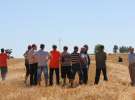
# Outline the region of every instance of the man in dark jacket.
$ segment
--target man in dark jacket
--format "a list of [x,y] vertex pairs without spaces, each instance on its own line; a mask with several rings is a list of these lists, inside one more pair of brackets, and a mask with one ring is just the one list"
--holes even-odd
[[99,52],[96,52],[96,57],[95,55],[96,61],[96,71],[95,84],[98,84],[99,82],[101,71],[103,72],[105,82],[106,81],[108,81],[106,69],[106,57],[107,59],[106,54],[104,51],[104,46],[101,46]]

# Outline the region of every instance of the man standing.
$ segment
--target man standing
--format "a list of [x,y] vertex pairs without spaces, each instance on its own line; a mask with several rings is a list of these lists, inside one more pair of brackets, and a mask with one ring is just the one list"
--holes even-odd
[[59,84],[59,78],[60,80],[59,76],[59,72],[60,60],[60,53],[61,52],[57,51],[57,46],[55,45],[53,45],[52,49],[53,49],[50,53],[50,62],[49,66],[50,66],[49,76],[50,82],[49,81],[50,85],[53,85],[53,73],[55,70],[56,77],[56,81],[58,86]]
[[29,45],[28,48],[28,50],[24,53],[25,61],[26,72],[25,79],[25,83],[27,83],[27,79],[28,79],[30,72],[30,70],[28,58],[28,53],[31,49],[31,45]]
[[129,70],[131,81],[131,85],[134,86],[135,86],[135,57],[134,48],[129,48],[128,61],[129,59]]
[[80,57],[81,55],[81,63],[82,75],[82,79],[84,84],[87,84],[88,78],[88,58],[86,53],[84,52],[86,52],[86,48],[82,47],[84,48],[81,48]]
[[6,77],[8,70],[7,64],[7,60],[9,57],[4,51],[6,50],[2,49],[1,48],[0,59],[0,65],[1,75],[3,82],[6,78]]
[[37,47],[34,43],[32,46],[32,48],[28,53],[28,57],[30,69],[30,84],[31,86],[36,85],[37,85],[37,61],[35,53],[36,53]]
[[37,76],[38,84],[40,85],[41,78],[42,72],[44,73],[45,83],[46,87],[48,84],[48,65],[49,53],[46,51],[44,51],[45,45],[43,44],[40,45],[40,49],[36,54],[38,63],[38,67]]
[[76,73],[78,73],[79,79],[79,84],[82,84],[82,78],[81,65],[81,58],[79,53],[78,52],[78,47],[76,46],[74,47],[74,51],[71,55],[72,63],[72,73],[73,77],[72,75],[71,87],[73,87],[73,84],[75,79]]
[[91,62],[90,55],[88,53],[89,48],[88,45],[84,45],[85,51],[85,55],[87,55],[87,61],[88,59],[87,66],[87,73],[85,79],[85,84],[87,84],[88,80],[88,76],[90,64]]
[[86,48],[85,53],[87,55],[88,63],[88,68],[89,68],[91,61],[90,57],[88,53],[89,48],[88,45],[84,45],[84,48]]
[[100,48],[99,52],[96,52],[96,57],[95,55],[96,61],[96,71],[95,84],[98,84],[99,82],[101,71],[103,72],[105,82],[106,81],[108,81],[106,67],[106,57],[107,59],[106,54],[104,51],[104,46],[100,46]]
[[71,55],[72,54],[68,53],[68,47],[66,46],[62,49],[64,50],[61,55],[61,76],[63,80],[63,87],[66,83],[66,78],[70,79],[68,80],[70,81],[71,65],[72,64],[71,59]]

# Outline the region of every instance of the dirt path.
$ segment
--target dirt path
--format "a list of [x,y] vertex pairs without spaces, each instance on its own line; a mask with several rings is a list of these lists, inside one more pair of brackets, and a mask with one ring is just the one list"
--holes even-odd
[[93,85],[94,81],[95,73],[95,65],[93,62],[90,68],[89,76],[89,81],[88,85],[79,86],[76,88],[71,89],[67,88],[62,88],[61,86],[45,87],[44,87],[43,83],[41,87],[26,87],[23,82],[25,73],[23,61],[17,60],[13,61],[10,61],[9,66],[9,71],[7,81],[4,82],[0,81],[0,100],[135,100],[135,88],[131,87],[130,87],[129,83],[130,81],[128,71],[128,67],[120,64],[108,63],[108,68],[109,82],[103,82],[102,80],[102,76],[101,79],[100,84],[96,86]]

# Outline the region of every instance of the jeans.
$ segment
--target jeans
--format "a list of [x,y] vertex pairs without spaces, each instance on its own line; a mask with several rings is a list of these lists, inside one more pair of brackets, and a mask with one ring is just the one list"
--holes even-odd
[[50,68],[49,76],[50,82],[49,81],[50,85],[53,85],[53,73],[55,70],[56,77],[56,81],[59,86],[59,78],[60,80],[59,72],[59,68]]
[[82,77],[83,83],[87,84],[88,80],[88,69],[87,65],[83,65],[82,68]]
[[40,81],[41,79],[42,71],[44,73],[44,77],[47,82],[48,80],[48,66],[47,65],[45,66],[38,66],[37,75],[37,80]]

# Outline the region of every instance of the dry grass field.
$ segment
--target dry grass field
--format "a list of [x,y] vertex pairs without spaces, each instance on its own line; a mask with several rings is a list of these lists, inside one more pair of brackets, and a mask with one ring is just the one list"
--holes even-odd
[[[96,86],[92,83],[94,83],[95,71],[95,64],[93,56],[92,59],[92,63],[90,67],[89,74],[89,81],[88,85],[77,86],[76,88],[62,88],[62,86],[55,86],[55,85],[52,87],[45,87],[43,83],[41,87],[29,87],[24,84],[25,69],[24,64],[24,60],[22,59],[13,59],[9,61],[9,71],[7,79],[5,82],[0,81],[0,100],[135,100],[135,88],[130,86],[129,81],[130,83],[129,73],[128,75],[128,70],[127,55],[125,54],[123,55],[108,55],[108,59],[107,64],[109,80],[108,82],[104,82],[101,76],[101,80],[99,84],[99,85]],[[119,56],[123,57],[124,59],[124,63],[118,63],[117,60]]]

